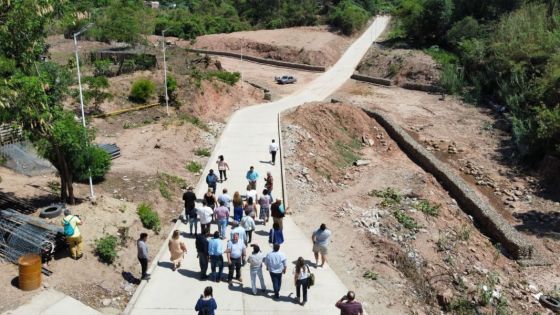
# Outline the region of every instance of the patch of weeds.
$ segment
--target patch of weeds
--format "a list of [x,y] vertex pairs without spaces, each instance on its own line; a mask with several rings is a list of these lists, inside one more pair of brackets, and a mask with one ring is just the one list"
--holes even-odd
[[452,301],[449,306],[449,310],[453,312],[453,314],[460,315],[478,315],[477,307],[474,303],[470,302],[466,296],[462,296]]
[[470,238],[471,233],[471,229],[469,226],[465,225],[461,227],[461,229],[457,232],[457,236],[458,240],[464,241],[468,241]]
[[348,143],[338,140],[333,144],[332,148],[337,154],[336,163],[338,167],[342,168],[351,166],[354,162],[360,158],[356,151],[362,146],[357,139],[353,139],[352,142]]
[[482,306],[486,306],[490,304],[492,297],[492,290],[491,288],[487,288],[485,291],[481,285],[479,288],[479,298],[478,300],[480,305]]
[[125,121],[123,124],[123,129],[131,129],[140,127],[148,125],[156,121],[150,118],[146,118],[140,123],[134,123],[129,121]]
[[185,180],[178,176],[165,173],[159,173],[158,175],[158,179],[174,185],[179,187],[180,188],[186,188],[187,184]]
[[381,206],[386,207],[393,206],[399,204],[402,200],[402,195],[396,190],[390,187],[388,187],[383,190],[380,191],[374,190],[368,193],[369,196],[373,196],[378,197],[383,199],[381,203]]
[[378,273],[374,271],[365,271],[363,275],[363,278],[373,280],[377,280],[378,278]]
[[195,155],[200,156],[206,157],[210,157],[211,155],[211,153],[209,149],[205,148],[199,148],[195,150]]
[[165,199],[170,200],[172,196],[172,195],[167,185],[164,181],[159,181],[159,189],[160,193]]
[[118,228],[118,234],[120,238],[120,245],[121,247],[125,247],[127,243],[127,242],[130,238],[129,233],[129,226],[122,226]]
[[177,176],[164,173],[158,173],[156,183],[161,195],[166,199],[169,200],[171,199],[173,195],[172,191],[178,188],[186,188],[187,185],[185,180]]
[[386,77],[391,78],[395,76],[401,70],[402,66],[402,62],[398,61],[398,62],[391,63],[388,68],[388,69]]
[[116,248],[117,244],[117,237],[112,235],[107,235],[101,238],[100,238],[95,241],[95,253],[103,263],[112,264],[115,260],[117,256]]
[[57,181],[49,181],[48,183],[47,181],[47,186],[53,196],[59,196],[61,191],[60,183]]
[[197,127],[210,133],[210,129],[206,123],[199,118],[190,114],[186,113],[180,113],[178,116],[179,121],[188,123],[192,124]]
[[423,271],[421,266],[417,266],[415,259],[410,257],[404,252],[400,252],[393,254],[392,260],[396,266],[403,274],[413,285],[418,297],[422,299],[425,302],[431,304],[435,298],[434,291],[429,281],[426,277]]
[[436,243],[437,248],[439,252],[443,252],[448,251],[453,249],[453,243],[450,239],[447,234],[440,234],[440,235]]
[[129,129],[134,128],[135,124],[132,123],[128,121],[126,121],[125,123],[124,121],[123,128],[124,129]]
[[419,228],[419,227],[415,219],[407,215],[404,211],[400,210],[396,210],[393,214],[399,223],[400,223],[406,228],[411,230],[415,230]]
[[152,230],[158,234],[161,229],[161,224],[160,219],[158,213],[153,210],[151,205],[146,203],[142,203],[137,207],[137,212],[144,227]]
[[421,200],[415,207],[417,210],[431,216],[436,217],[439,215],[439,208],[442,206],[438,204],[433,204],[431,203],[427,200]]
[[191,161],[186,164],[186,168],[189,172],[196,173],[200,172],[202,169],[202,165],[199,163],[195,161]]

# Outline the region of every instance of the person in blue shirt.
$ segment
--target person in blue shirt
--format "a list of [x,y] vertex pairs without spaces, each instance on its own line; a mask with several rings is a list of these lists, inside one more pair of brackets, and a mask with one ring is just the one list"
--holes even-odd
[[253,166],[251,166],[249,170],[246,174],[246,178],[248,181],[252,189],[256,190],[256,184],[257,180],[259,177],[259,175],[257,171],[255,171]]
[[273,245],[276,244],[280,245],[281,244],[284,242],[283,232],[278,223],[274,223],[273,226],[273,227],[269,232],[269,243]]
[[214,312],[217,308],[217,304],[214,298],[213,297],[213,292],[212,287],[209,286],[204,289],[204,294],[200,296],[195,306],[195,311],[197,311],[199,315],[215,315],[215,312]]
[[218,178],[213,169],[210,169],[209,173],[206,178],[206,182],[208,186],[209,189],[210,187],[213,191],[213,193],[216,193]]
[[[222,277],[222,273],[224,268],[223,255],[224,251],[222,241],[220,238],[220,235],[218,231],[214,231],[213,238],[209,240],[208,245],[208,254],[210,258],[211,268],[212,273],[211,276],[212,280],[217,281],[215,282],[220,282]],[[216,274],[216,269],[217,267],[220,273]]]

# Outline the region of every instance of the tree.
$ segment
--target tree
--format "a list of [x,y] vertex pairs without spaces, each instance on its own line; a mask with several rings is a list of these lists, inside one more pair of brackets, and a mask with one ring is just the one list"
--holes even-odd
[[155,25],[155,18],[150,10],[145,8],[142,1],[113,1],[110,6],[104,8],[94,16],[93,20],[95,25],[90,31],[93,37],[99,41],[103,41],[108,43],[112,41],[123,42],[135,45],[144,41],[143,35],[153,34]]
[[85,88],[83,92],[84,102],[89,105],[91,105],[92,111],[96,113],[101,113],[100,105],[106,100],[111,99],[112,95],[104,90],[109,87],[109,83],[108,79],[104,76],[89,76],[83,78],[83,83]]

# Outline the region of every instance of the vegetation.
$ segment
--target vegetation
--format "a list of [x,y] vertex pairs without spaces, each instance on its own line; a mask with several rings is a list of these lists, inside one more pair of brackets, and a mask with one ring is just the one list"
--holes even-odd
[[560,156],[560,57],[557,49],[560,45],[560,17],[556,0],[515,0],[511,1],[491,0],[401,0],[395,12],[398,17],[397,31],[392,32],[394,39],[405,39],[425,49],[443,68],[441,84],[450,93],[461,94],[469,101],[479,103],[494,103],[506,106],[512,127],[512,133],[519,155],[529,162],[537,163],[547,154]]
[[202,165],[199,163],[195,161],[191,161],[187,163],[186,168],[189,172],[196,173],[200,172],[202,169]]
[[95,241],[95,253],[103,263],[112,264],[115,260],[117,256],[116,248],[117,246],[117,237],[112,235],[107,235],[100,238]]
[[152,210],[152,206],[146,203],[142,203],[137,207],[137,212],[142,223],[145,228],[150,229],[157,233],[161,230],[161,225],[159,216],[156,211]]
[[415,207],[417,210],[422,212],[426,214],[427,215],[437,217],[439,214],[439,208],[442,206],[438,204],[433,204],[431,203],[427,200],[421,200]]
[[209,149],[205,148],[199,148],[195,150],[195,155],[200,156],[206,157],[210,157],[211,153]]
[[402,197],[398,191],[390,187],[388,187],[384,190],[379,191],[375,190],[374,190],[369,193],[370,196],[375,196],[383,199],[381,203],[381,206],[385,207],[389,207],[394,205],[398,205],[402,201]]
[[129,97],[132,101],[140,103],[146,103],[149,98],[154,94],[155,90],[155,84],[151,80],[147,79],[139,79],[134,82],[131,88],[130,95]]
[[205,123],[199,118],[190,114],[186,113],[180,113],[178,116],[180,122],[184,122],[193,124],[199,128],[208,132],[210,131],[210,129],[206,123]]
[[239,81],[240,77],[240,72],[230,72],[221,70],[204,72],[197,69],[195,69],[191,72],[191,76],[195,81],[195,85],[200,88],[202,80],[206,80],[210,81],[214,79],[214,78],[218,80],[233,86]]
[[360,157],[357,152],[361,147],[361,142],[357,139],[353,138],[349,141],[338,140],[332,145],[332,149],[337,153],[335,164],[342,168],[350,166],[357,160],[361,158]]
[[377,280],[379,275],[377,272],[373,271],[365,271],[363,275],[364,278],[367,279],[373,280]]
[[400,223],[406,228],[411,230],[415,230],[419,228],[419,227],[415,219],[409,216],[402,210],[396,210],[393,214],[399,223]]
[[157,176],[157,184],[161,195],[166,199],[170,200],[173,195],[173,191],[180,188],[186,188],[187,185],[185,180],[177,176],[172,175],[165,173],[159,173]]

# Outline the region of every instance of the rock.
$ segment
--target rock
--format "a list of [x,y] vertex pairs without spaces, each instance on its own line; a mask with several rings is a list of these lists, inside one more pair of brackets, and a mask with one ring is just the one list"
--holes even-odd
[[528,286],[528,290],[532,293],[536,293],[538,292],[538,288],[537,286],[533,284],[529,284]]
[[109,306],[111,303],[112,302],[111,299],[105,298],[107,299],[103,299],[102,302],[103,306]]
[[357,160],[353,162],[353,165],[356,166],[364,166],[370,164],[370,161],[368,160]]

